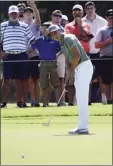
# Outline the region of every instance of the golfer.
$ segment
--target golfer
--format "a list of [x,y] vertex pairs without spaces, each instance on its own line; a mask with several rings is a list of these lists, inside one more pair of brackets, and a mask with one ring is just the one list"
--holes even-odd
[[79,41],[73,34],[63,34],[60,29],[57,25],[51,25],[48,29],[49,33],[52,37],[53,39],[58,41],[60,42],[62,47],[62,51],[69,62],[70,63],[70,67],[68,71],[67,78],[67,80],[71,80],[73,69],[75,73],[75,78],[74,85],[76,89],[76,95],[78,107],[79,115],[79,122],[77,128],[70,130],[69,129],[69,134],[87,134],[89,133],[88,124],[88,103],[89,87],[93,72],[93,68],[92,64]]

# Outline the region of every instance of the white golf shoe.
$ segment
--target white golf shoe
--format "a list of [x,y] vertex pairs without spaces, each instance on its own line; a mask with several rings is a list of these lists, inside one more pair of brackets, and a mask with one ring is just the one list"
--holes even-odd
[[72,129],[67,132],[70,134],[81,135],[85,135],[89,134],[89,131],[86,129],[80,129],[74,128],[76,129]]

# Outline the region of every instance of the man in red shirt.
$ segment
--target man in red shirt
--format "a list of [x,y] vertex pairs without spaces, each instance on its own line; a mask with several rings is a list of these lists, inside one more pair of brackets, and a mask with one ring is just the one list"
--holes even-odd
[[75,5],[72,9],[72,13],[74,20],[66,25],[65,28],[65,33],[67,34],[71,34],[69,33],[76,35],[77,39],[78,38],[86,52],[87,54],[89,51],[90,47],[89,42],[91,38],[90,25],[83,22],[82,23],[83,12],[83,8],[82,6],[77,4],[78,5]]

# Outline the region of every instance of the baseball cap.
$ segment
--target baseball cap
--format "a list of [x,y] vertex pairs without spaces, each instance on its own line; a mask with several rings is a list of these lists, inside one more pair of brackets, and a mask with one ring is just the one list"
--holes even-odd
[[62,19],[68,21],[68,17],[66,15],[62,15]]
[[15,13],[19,13],[18,7],[14,5],[12,5],[11,7],[10,5],[8,12],[9,14],[15,12]]
[[29,6],[25,8],[24,11],[25,12],[29,10],[33,13],[33,9]]
[[109,9],[106,14],[107,17],[113,17],[113,9]]
[[25,8],[26,7],[24,3],[19,3],[17,6],[19,10],[19,12],[24,12]]
[[55,31],[60,30],[59,26],[55,25],[51,25],[48,29],[48,33],[54,32]]
[[62,15],[62,14],[61,10],[54,10],[52,13],[52,15],[57,14],[57,13]]
[[72,11],[76,9],[78,9],[82,11],[83,11],[83,7],[81,5],[77,4],[78,5],[74,5],[72,9]]
[[42,25],[42,26],[46,26],[47,28],[52,25],[52,22],[50,21],[46,22],[45,21]]
[[95,7],[95,6],[94,2],[90,1],[85,4],[85,9],[87,6],[91,6],[91,5]]

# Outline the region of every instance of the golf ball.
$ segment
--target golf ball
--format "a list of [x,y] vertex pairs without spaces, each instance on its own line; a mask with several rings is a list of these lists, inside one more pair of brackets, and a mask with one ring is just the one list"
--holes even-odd
[[22,154],[21,157],[24,158],[24,154]]

